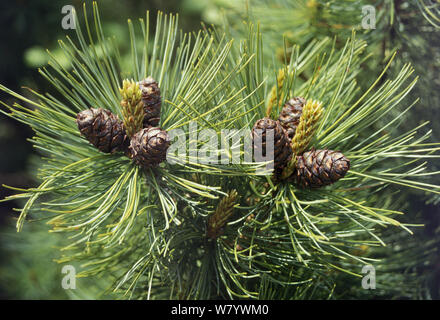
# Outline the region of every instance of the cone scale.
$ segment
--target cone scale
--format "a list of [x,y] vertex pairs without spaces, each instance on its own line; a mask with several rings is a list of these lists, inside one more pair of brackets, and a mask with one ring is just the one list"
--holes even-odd
[[133,136],[130,142],[129,150],[130,150],[132,159],[139,165],[146,167],[154,167],[165,160],[167,150],[170,145],[170,139],[167,132],[157,127],[152,127],[148,128],[144,128]]
[[287,101],[284,106],[279,116],[278,120],[286,132],[286,133],[290,141],[294,136],[296,129],[299,124],[300,120],[306,100],[301,97],[296,97]]
[[297,157],[295,174],[292,177],[295,182],[301,187],[306,188],[316,188],[332,184],[344,177],[347,172],[350,168],[350,161],[341,152],[325,149],[313,150],[306,152]]
[[161,95],[159,87],[157,82],[150,76],[143,80],[138,83],[140,89],[142,93],[142,99],[144,110],[145,115],[143,121],[143,127],[145,128],[154,127],[158,125],[160,121],[161,103]]
[[107,153],[114,153],[120,151],[125,151],[128,145],[128,138],[125,131],[123,123],[118,117],[108,110],[100,108],[90,108],[77,114],[77,118],[76,121],[80,132],[88,141],[102,152]]
[[[261,139],[262,143],[261,146],[257,145],[253,147],[257,149],[260,148],[262,149],[262,155],[269,158],[269,159],[273,158],[274,162],[274,168],[276,174],[282,171],[282,170],[290,159],[292,153],[289,141],[285,134],[284,130],[279,122],[269,118],[265,117],[265,118],[258,120],[255,124],[252,130],[252,134],[254,142],[257,135],[261,135]],[[273,155],[266,154],[266,136],[269,131],[273,131],[274,137],[274,148]]]

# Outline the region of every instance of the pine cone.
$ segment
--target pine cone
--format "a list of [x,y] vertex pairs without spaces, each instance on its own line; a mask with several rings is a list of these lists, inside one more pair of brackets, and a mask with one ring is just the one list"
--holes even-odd
[[[286,164],[290,159],[292,153],[289,141],[288,140],[282,127],[279,122],[266,117],[265,118],[258,120],[253,127],[252,132],[253,140],[258,135],[262,136],[262,146],[255,145],[256,148],[262,148],[262,153],[263,157],[265,157],[273,158],[274,162],[274,168],[276,173],[282,170]],[[274,153],[273,157],[270,157],[270,155],[266,155],[266,135],[269,130],[274,130]],[[262,129],[261,134],[256,131],[257,129]]]
[[152,167],[156,166],[160,163],[166,159],[166,154],[167,150],[170,145],[170,140],[167,132],[156,127],[152,127],[148,128],[144,128],[133,136],[130,142],[130,148],[132,159],[136,160],[136,163],[145,167]]
[[208,238],[215,239],[219,237],[223,233],[223,229],[226,224],[228,219],[230,218],[233,213],[234,206],[236,205],[236,201],[238,197],[238,194],[236,190],[231,190],[227,196],[221,199],[213,214],[209,218],[207,226],[207,232],[206,234]]
[[290,141],[295,134],[296,129],[299,124],[300,120],[306,100],[301,97],[294,97],[286,102],[281,112],[278,120],[282,126],[286,131],[287,135]]
[[161,99],[160,90],[158,84],[153,78],[149,76],[145,79],[139,82],[139,86],[142,92],[142,100],[144,107],[144,112],[145,114],[143,124],[144,128],[153,127],[158,126],[160,119],[161,103]]
[[85,138],[102,152],[108,153],[112,153],[120,151],[126,151],[129,141],[125,131],[123,123],[118,117],[108,110],[100,108],[90,108],[77,114],[77,124],[80,132]]
[[332,184],[345,176],[350,167],[350,161],[342,153],[335,151],[325,149],[315,150],[313,149],[297,157],[296,166],[296,171],[292,177],[298,185],[305,188],[309,187],[312,188],[316,188]]

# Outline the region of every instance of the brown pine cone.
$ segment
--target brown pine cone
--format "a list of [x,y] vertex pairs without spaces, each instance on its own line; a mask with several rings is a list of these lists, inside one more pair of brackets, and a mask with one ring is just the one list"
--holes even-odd
[[312,150],[304,153],[297,157],[296,170],[292,177],[297,184],[305,188],[309,187],[312,188],[316,188],[332,184],[345,176],[345,175],[350,168],[350,160],[345,157],[341,152],[324,149],[316,150],[312,149]]
[[152,127],[148,128],[145,128],[140,131],[134,135],[131,139],[130,144],[130,150],[132,158],[138,164],[145,167],[152,167],[156,166],[160,163],[166,159],[167,150],[170,145],[170,141],[169,136],[167,132],[157,127]]
[[[253,127],[252,132],[253,140],[257,135],[261,135],[262,139],[262,146],[255,145],[255,148],[262,148],[262,155],[265,157],[273,158],[274,164],[275,173],[280,172],[291,158],[292,152],[290,144],[282,127],[279,122],[266,117],[265,118],[258,120]],[[266,155],[266,135],[269,130],[274,130],[274,152],[273,156],[269,155]],[[262,129],[261,134],[256,131],[257,129]]]
[[295,134],[296,129],[300,121],[300,118],[302,114],[303,108],[306,102],[305,98],[299,97],[294,97],[287,101],[284,106],[281,112],[278,120],[282,126],[285,130],[290,141]]
[[161,102],[161,98],[160,91],[158,83],[150,76],[145,79],[139,82],[139,87],[142,93],[142,101],[144,105],[144,112],[145,114],[143,124],[144,128],[153,127],[157,126],[160,120]]
[[76,120],[79,130],[84,137],[92,144],[102,152],[111,153],[121,151],[125,152],[128,148],[129,140],[126,134],[123,123],[118,117],[108,110],[100,108],[90,108],[77,114],[77,118]]

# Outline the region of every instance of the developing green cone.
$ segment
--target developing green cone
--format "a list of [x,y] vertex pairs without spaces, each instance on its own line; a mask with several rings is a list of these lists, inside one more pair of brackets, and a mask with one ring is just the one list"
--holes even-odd
[[223,229],[227,221],[233,213],[234,206],[236,205],[236,201],[238,196],[237,190],[231,190],[226,197],[222,198],[213,214],[209,218],[207,226],[207,232],[206,234],[208,238],[215,239],[219,237],[223,233]]
[[118,117],[108,110],[100,108],[90,108],[77,114],[77,118],[76,120],[80,133],[92,144],[102,152],[107,153],[112,153],[120,151],[125,151],[128,146],[128,138],[125,131],[123,123]]
[[296,129],[299,124],[300,120],[306,100],[301,97],[294,97],[287,101],[284,106],[281,112],[278,120],[286,132],[286,133],[290,141],[294,137]]
[[166,154],[167,150],[170,145],[170,140],[167,132],[157,127],[152,127],[148,128],[144,128],[132,137],[130,143],[130,150],[132,159],[138,164],[144,167],[154,167],[166,159]]
[[128,136],[131,137],[137,132],[143,128],[144,113],[144,109],[143,103],[141,99],[142,94],[138,84],[131,80],[124,80],[122,88],[120,88],[120,93],[122,97],[120,104],[123,117],[124,126],[126,129]]
[[341,152],[324,149],[316,150],[312,149],[311,151],[306,152],[299,156],[297,156],[296,167],[296,171],[293,176],[293,178],[300,187],[307,188],[316,188],[332,184],[344,177],[347,172],[350,168],[350,162]]
[[143,80],[138,83],[142,93],[142,100],[144,108],[144,114],[143,127],[146,128],[150,127],[154,127],[158,125],[160,120],[161,102],[161,98],[160,91],[158,83],[150,76]]
[[298,126],[296,128],[295,133],[290,142],[291,149],[293,155],[283,170],[281,175],[281,179],[288,179],[294,172],[296,168],[296,164],[297,156],[302,154],[306,149],[308,147],[314,136],[320,120],[323,110],[321,102],[316,101],[312,100],[308,100],[303,107]]

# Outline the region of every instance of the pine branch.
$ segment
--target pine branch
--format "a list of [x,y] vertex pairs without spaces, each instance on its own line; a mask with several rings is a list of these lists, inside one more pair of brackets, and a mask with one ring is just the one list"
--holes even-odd
[[[112,289],[118,294],[133,298],[261,298],[278,296],[275,292],[296,297],[313,297],[315,287],[319,297],[329,297],[341,279],[359,277],[359,265],[371,263],[386,267],[378,256],[369,256],[363,248],[384,248],[390,239],[384,229],[412,231],[414,224],[401,222],[402,209],[393,201],[396,197],[394,185],[440,194],[440,187],[429,179],[435,172],[426,171],[424,161],[438,157],[439,143],[427,143],[430,134],[416,135],[422,125],[403,133],[397,131],[403,116],[415,103],[400,109],[417,80],[409,63],[394,77],[387,77],[394,55],[383,70],[366,88],[358,83],[368,78],[361,67],[368,61],[367,42],[356,40],[354,34],[344,43],[327,39],[311,40],[311,35],[305,35],[304,14],[316,15],[334,30],[340,28],[319,1],[311,9],[302,1],[295,1],[297,21],[290,16],[288,22],[303,27],[291,28],[304,39],[305,47],[290,46],[276,37],[266,40],[272,27],[263,20],[261,28],[248,21],[246,32],[231,31],[239,37],[236,42],[218,28],[187,35],[178,32],[177,17],[158,14],[155,35],[150,39],[149,15],[140,21],[141,38],[137,36],[132,20],[128,22],[132,62],[120,72],[122,63],[116,47],[104,37],[96,2],[93,6],[94,35],[86,17],[84,33],[77,27],[77,41],[59,42],[71,63],[67,69],[53,57],[41,73],[62,96],[62,100],[35,92],[31,100],[0,85],[0,89],[33,109],[17,104],[8,107],[9,116],[30,126],[37,133],[31,142],[45,156],[39,172],[42,182],[39,187],[23,190],[5,200],[27,199],[17,223],[17,230],[21,229],[27,217],[44,213],[53,232],[62,232],[71,238],[58,262],[80,261],[84,264],[80,277],[105,276],[114,282]],[[342,151],[351,161],[352,167],[346,176],[330,186],[306,191],[287,179],[275,186],[268,176],[256,176],[255,171],[261,164],[249,163],[227,164],[198,162],[197,151],[207,143],[191,136],[208,129],[219,139],[222,129],[250,129],[258,118],[275,114],[287,98],[301,96],[308,99],[292,142],[293,154],[284,178],[290,176],[297,156],[312,147]],[[132,134],[140,128],[139,96],[135,82],[149,76],[158,80],[162,101],[160,125],[165,130],[181,129],[181,136],[190,141],[187,160],[184,164],[165,163],[146,169],[139,166],[121,152],[105,155],[82,138],[75,123],[76,113],[91,107],[102,107],[122,116]],[[267,56],[272,41],[291,53],[288,66]],[[238,196],[246,205],[239,204],[240,215],[232,215]],[[227,152],[220,146],[211,152],[217,157]],[[283,7],[275,9],[280,18],[288,18]],[[223,197],[212,214],[212,201]],[[234,147],[242,152],[245,143],[240,140]],[[122,78],[133,78],[132,83],[122,82]],[[124,102],[120,109],[121,85]],[[330,11],[338,8],[331,2]],[[271,78],[275,70],[280,74]]]
[[142,129],[143,122],[145,114],[144,113],[143,104],[141,100],[141,91],[138,84],[131,80],[124,80],[122,88],[120,88],[120,92],[122,97],[121,104],[122,109],[121,110],[123,117],[124,121],[124,125],[128,133],[129,137],[131,137]]

